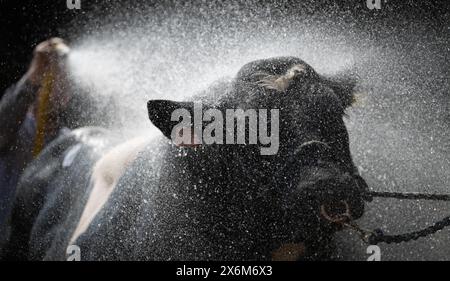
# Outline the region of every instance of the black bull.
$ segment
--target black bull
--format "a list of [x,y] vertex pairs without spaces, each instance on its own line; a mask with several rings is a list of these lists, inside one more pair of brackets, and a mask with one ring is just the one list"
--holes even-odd
[[[208,107],[223,110],[227,109],[276,108],[280,110],[280,146],[277,155],[260,155],[258,145],[203,145],[195,147],[175,146],[168,138],[173,127],[170,117],[172,110],[182,107],[192,111],[192,102],[150,101],[148,105],[150,119],[166,136],[152,140],[125,171],[107,201],[85,231],[72,244],[79,246],[82,260],[260,260],[273,258],[275,251],[284,245],[302,243],[306,249],[301,258],[308,259],[329,259],[333,250],[333,234],[339,227],[326,221],[320,214],[320,206],[334,207],[346,201],[354,219],[361,217],[364,209],[363,199],[366,186],[354,165],[350,154],[348,135],[343,119],[345,109],[352,104],[354,84],[353,80],[321,76],[302,60],[292,57],[283,57],[256,61],[246,64],[232,81],[219,83],[195,98]],[[67,150],[68,145],[58,148],[65,139],[56,144],[52,144],[27,170],[19,187],[11,221],[11,238],[3,252],[7,258],[34,259],[66,259],[66,249],[90,192],[89,181],[90,170],[104,148],[94,151],[95,143],[78,140],[81,149],[70,168],[61,168],[62,152]],[[109,134],[90,128],[80,130],[89,139],[112,138]]]

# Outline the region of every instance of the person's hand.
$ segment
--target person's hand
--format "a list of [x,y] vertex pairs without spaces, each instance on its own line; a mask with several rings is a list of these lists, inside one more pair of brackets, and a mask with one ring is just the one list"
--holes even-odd
[[59,71],[60,62],[69,51],[69,48],[62,39],[58,38],[52,38],[38,44],[34,50],[33,58],[29,68],[26,75],[27,80],[31,82],[32,84],[37,86],[41,85],[43,79],[45,75],[48,71],[57,72]]

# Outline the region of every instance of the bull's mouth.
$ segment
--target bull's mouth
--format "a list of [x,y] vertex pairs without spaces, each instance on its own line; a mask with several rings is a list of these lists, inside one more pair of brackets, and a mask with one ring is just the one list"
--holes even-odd
[[[348,203],[345,201],[340,201],[335,203],[322,204],[320,207],[320,216],[324,219],[329,223],[338,225],[345,222],[349,219],[351,219],[350,211]],[[277,248],[271,252],[272,261],[297,261],[301,259],[306,256],[306,248],[305,243],[301,242],[286,242],[288,243],[283,243]]]
[[273,261],[296,261],[305,256],[306,250],[305,244],[303,243],[285,243],[271,253],[272,262]]

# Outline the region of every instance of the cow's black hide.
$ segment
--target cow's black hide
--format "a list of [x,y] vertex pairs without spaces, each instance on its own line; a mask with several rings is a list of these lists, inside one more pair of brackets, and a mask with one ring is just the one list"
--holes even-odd
[[46,147],[44,151],[27,167],[19,183],[10,221],[10,238],[2,252],[3,258],[8,259],[29,260],[41,260],[49,256],[60,259],[65,259],[65,250],[71,234],[76,226],[90,191],[90,176],[93,165],[106,149],[116,141],[116,137],[103,128],[87,127],[64,133]]

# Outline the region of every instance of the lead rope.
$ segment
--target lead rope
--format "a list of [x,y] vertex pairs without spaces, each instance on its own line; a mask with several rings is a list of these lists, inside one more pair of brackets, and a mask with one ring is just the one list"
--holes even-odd
[[[450,225],[450,216],[448,216],[430,226],[417,231],[395,235],[387,235],[380,229],[369,231],[362,228],[351,218],[349,207],[347,203],[344,200],[343,202],[346,207],[346,211],[344,213],[333,216],[328,214],[324,205],[321,206],[321,214],[324,218],[332,223],[339,224],[344,227],[349,228],[355,231],[365,243],[372,245],[376,245],[379,243],[395,244],[399,243],[412,241],[422,237],[426,237],[435,233]],[[450,201],[450,195],[427,194],[413,193],[377,192],[372,191],[367,194],[372,197],[394,198],[399,199],[416,199]]]

